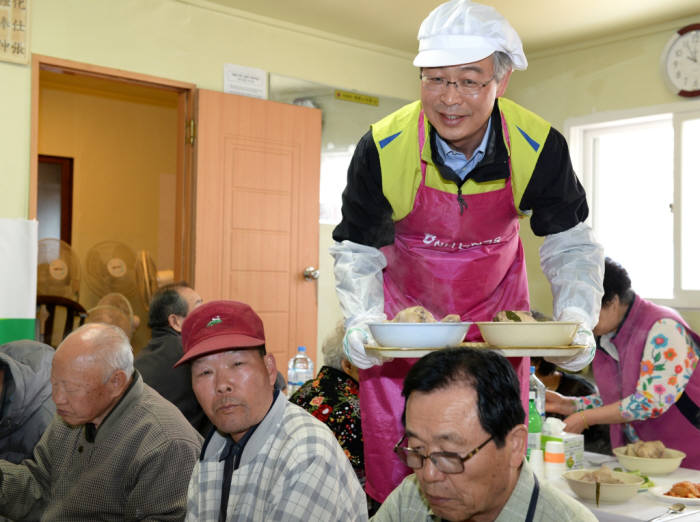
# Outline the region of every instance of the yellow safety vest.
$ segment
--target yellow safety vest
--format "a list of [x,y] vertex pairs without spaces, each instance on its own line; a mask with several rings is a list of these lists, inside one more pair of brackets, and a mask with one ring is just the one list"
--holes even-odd
[[[378,151],[382,174],[383,193],[393,208],[392,218],[396,222],[408,215],[413,208],[416,193],[421,181],[421,169],[417,152],[419,115],[422,108],[420,100],[405,106],[372,125],[372,135]],[[519,203],[530,179],[551,127],[549,123],[530,111],[505,98],[498,98],[498,106],[507,128],[510,144],[504,139],[511,163],[511,180],[515,206],[519,211]],[[429,121],[424,117],[426,140],[420,155],[426,163],[426,185],[437,190],[457,194],[458,188],[455,182],[443,179],[432,160]],[[469,177],[460,189],[463,195],[476,194],[501,189],[505,186],[505,179],[477,182]]]

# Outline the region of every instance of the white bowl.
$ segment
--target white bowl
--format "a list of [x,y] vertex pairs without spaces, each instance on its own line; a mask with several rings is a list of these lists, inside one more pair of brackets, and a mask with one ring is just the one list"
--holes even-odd
[[[619,503],[624,502],[636,495],[640,486],[644,483],[644,479],[638,475],[622,472],[612,471],[612,475],[616,478],[625,482],[621,484],[614,484],[600,483],[600,496],[599,501],[602,503]],[[585,474],[596,470],[590,469],[570,470],[561,475],[567,482],[569,486],[576,495],[582,499],[595,502],[595,490],[596,486],[594,482],[588,482],[579,479]]]
[[486,343],[496,347],[538,347],[567,346],[571,344],[578,326],[577,322],[561,322],[550,321],[546,322],[476,322]]
[[370,332],[379,345],[387,347],[422,348],[440,348],[458,346],[463,340],[472,322],[406,323],[380,322],[382,323],[369,323]]
[[684,452],[666,447],[662,458],[651,458],[632,456],[624,454],[626,450],[626,446],[613,448],[613,452],[622,466],[628,470],[633,471],[638,471],[643,474],[648,475],[665,475],[671,473],[680,467],[681,461],[687,456]]

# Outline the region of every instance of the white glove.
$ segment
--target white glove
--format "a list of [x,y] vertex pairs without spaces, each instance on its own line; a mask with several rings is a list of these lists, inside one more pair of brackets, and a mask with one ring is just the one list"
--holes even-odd
[[383,357],[366,354],[365,344],[376,344],[366,327],[352,327],[347,330],[343,340],[343,349],[345,354],[352,364],[361,369],[367,369],[373,366],[380,365],[384,362]]
[[363,314],[346,322],[346,332],[343,341],[343,349],[345,354],[351,362],[360,369],[367,369],[373,366],[380,365],[387,360],[378,355],[371,355],[366,353],[365,345],[378,345],[369,331],[368,323],[381,322],[386,321],[386,316],[383,312],[379,314]]
[[383,253],[376,248],[347,241],[341,243],[335,243],[329,250],[334,259],[334,272],[339,303],[346,319],[345,325],[346,331],[343,341],[344,352],[350,361],[359,368],[364,369],[381,364],[385,359],[378,356],[368,355],[365,350],[364,344],[376,344],[370,333],[367,325],[372,322],[385,322],[382,269],[386,266],[386,259]]
[[593,360],[595,354],[596,344],[594,336],[591,329],[586,326],[585,316],[582,312],[575,309],[565,309],[558,320],[565,322],[578,322],[579,325],[573,339],[572,345],[579,345],[587,347],[580,350],[573,356],[545,357],[546,360],[566,370],[575,371],[581,370]]

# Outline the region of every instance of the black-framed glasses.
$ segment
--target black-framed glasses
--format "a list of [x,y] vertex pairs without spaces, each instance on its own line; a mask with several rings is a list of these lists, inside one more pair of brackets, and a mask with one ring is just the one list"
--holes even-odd
[[421,79],[423,86],[428,90],[432,92],[441,92],[447,89],[452,84],[460,94],[471,95],[479,93],[481,89],[495,79],[495,75],[483,82],[479,82],[472,79],[466,78],[450,81],[443,77],[439,76],[428,76],[422,75]]
[[420,454],[417,450],[401,445],[406,438],[405,434],[398,443],[394,446],[394,451],[407,466],[415,470],[422,468],[425,459],[429,458],[433,464],[440,472],[448,474],[457,474],[464,472],[464,463],[473,457],[493,439],[492,436],[464,456],[451,452],[434,452],[427,455]]

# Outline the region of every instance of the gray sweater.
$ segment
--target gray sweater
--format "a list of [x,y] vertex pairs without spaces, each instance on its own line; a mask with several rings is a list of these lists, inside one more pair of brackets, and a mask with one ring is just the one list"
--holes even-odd
[[31,456],[34,447],[53,418],[56,410],[51,395],[50,373],[54,350],[51,346],[36,341],[24,340],[11,342],[0,346],[0,364],[4,369],[4,390],[0,404],[0,459],[18,463]]
[[57,415],[36,446],[33,458],[16,465],[0,460],[0,514],[16,520],[49,520],[56,521],[95,520],[120,522],[142,520],[176,521],[184,519],[187,484],[201,447],[201,437],[175,406],[145,384],[136,372],[134,382],[98,428],[93,440],[86,432],[86,426],[70,427]]

